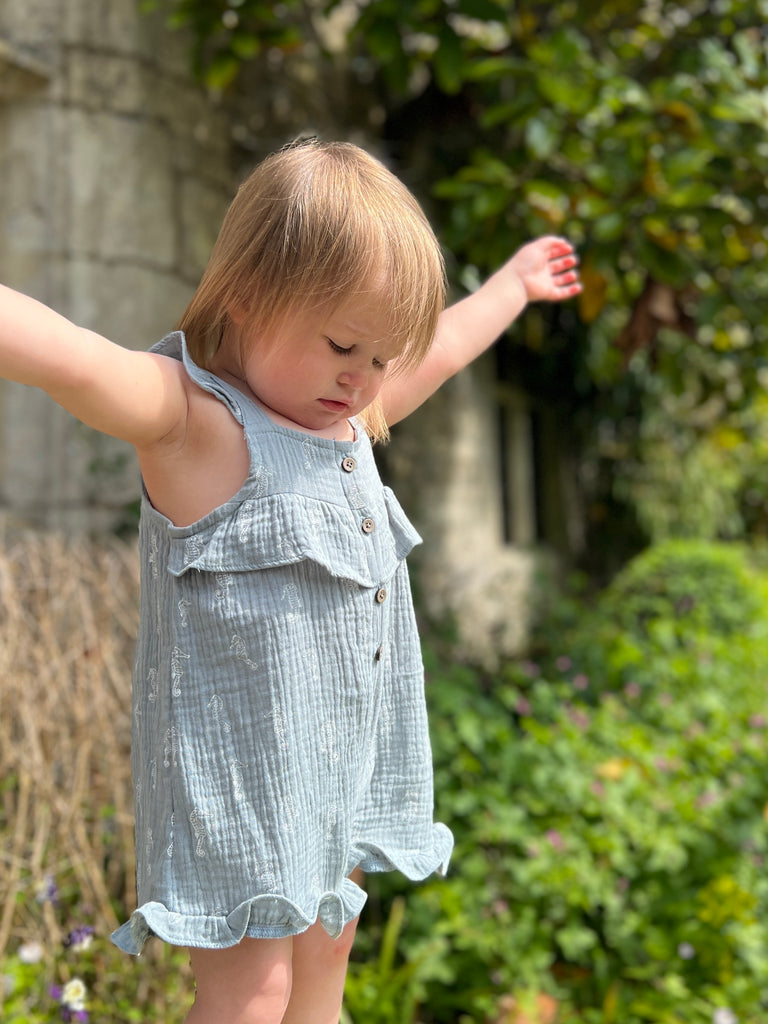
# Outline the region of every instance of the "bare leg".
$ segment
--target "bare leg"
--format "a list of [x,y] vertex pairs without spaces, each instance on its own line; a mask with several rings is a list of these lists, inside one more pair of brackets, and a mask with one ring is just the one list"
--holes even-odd
[[291,987],[292,938],[279,939],[245,939],[236,946],[221,950],[190,949],[190,958],[196,982],[196,996],[194,1004],[186,1019],[186,1024],[280,1024],[290,997]]
[[349,955],[352,947],[357,923],[356,919],[348,924],[338,939],[332,940],[319,922],[293,939],[293,983],[290,1000],[281,1024],[338,1024],[340,1016]]

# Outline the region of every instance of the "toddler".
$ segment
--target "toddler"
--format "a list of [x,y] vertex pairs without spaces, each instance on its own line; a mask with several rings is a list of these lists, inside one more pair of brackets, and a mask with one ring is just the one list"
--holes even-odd
[[398,870],[414,881],[445,870],[453,843],[447,827],[433,821],[432,774],[421,661],[405,561],[418,536],[376,470],[370,445],[488,347],[531,300],[563,300],[581,290],[572,245],[552,236],[525,245],[474,294],[443,312],[444,269],[437,241],[414,197],[382,164],[352,144],[312,142],[290,146],[265,160],[242,185],[228,212],[206,271],[178,329],[149,352],[130,351],[73,324],[34,300],[0,287],[0,374],[41,388],[83,422],[136,446],[142,476],[140,625],[133,683],[133,762],[139,908],[112,938],[123,950],[138,954],[149,935],[189,948],[197,988],[188,1024],[338,1024],[351,939],[365,898],[360,872]]

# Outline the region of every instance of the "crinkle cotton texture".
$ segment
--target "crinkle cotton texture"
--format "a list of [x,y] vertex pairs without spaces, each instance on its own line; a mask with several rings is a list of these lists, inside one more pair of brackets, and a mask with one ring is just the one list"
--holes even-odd
[[452,846],[450,830],[433,820],[432,768],[423,687],[423,670],[404,558],[419,539],[392,494],[379,480],[368,437],[358,428],[355,442],[335,442],[281,427],[238,390],[193,364],[177,331],[154,349],[181,360],[197,384],[223,400],[244,430],[250,453],[250,474],[237,496],[190,527],[175,527],[144,498],[140,529],[142,592],[133,699],[133,762],[136,814],[138,910],[112,937],[120,949],[137,954],[150,934],[179,945],[224,949],[247,937],[281,937],[302,932],[318,919],[333,938],[361,911],[366,894],[347,877],[357,865],[366,871],[398,870],[414,881],[446,869]]

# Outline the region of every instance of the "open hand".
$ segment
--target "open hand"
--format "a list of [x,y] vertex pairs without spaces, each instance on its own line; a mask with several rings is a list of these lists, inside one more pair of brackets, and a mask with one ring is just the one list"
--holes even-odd
[[525,291],[528,301],[561,301],[577,295],[582,289],[578,272],[578,258],[571,243],[565,239],[555,236],[544,236],[522,246],[504,267],[517,275]]

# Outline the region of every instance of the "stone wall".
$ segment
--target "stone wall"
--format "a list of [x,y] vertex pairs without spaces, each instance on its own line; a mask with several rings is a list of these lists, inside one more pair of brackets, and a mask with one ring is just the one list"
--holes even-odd
[[[190,82],[185,38],[165,31],[159,19],[140,15],[138,0],[3,0],[0,15],[0,280],[48,304],[73,320],[130,347],[145,348],[169,330],[185,306],[201,273],[233,189],[230,111],[214,102]],[[0,384],[0,508],[5,518],[58,529],[111,528],[125,515],[126,503],[136,496],[136,472],[132,452],[124,445],[85,429],[41,393],[19,385]]]
[[[0,281],[33,295],[78,323],[128,346],[145,349],[175,325],[197,282],[238,179],[246,166],[302,131],[371,144],[379,111],[352,88],[339,63],[318,63],[310,51],[297,56],[271,52],[250,68],[243,95],[224,104],[211,98],[190,79],[187,38],[165,29],[160,16],[141,15],[138,0],[2,0],[0,16]],[[545,563],[535,549],[538,538],[526,396],[515,396],[511,443],[500,453],[498,396],[492,357],[458,376],[395,432],[392,444],[380,453],[385,474],[427,542],[413,556],[420,609],[433,618],[453,618],[466,653],[489,663],[526,646],[536,577]],[[0,381],[0,525],[23,524],[68,531],[113,529],[125,521],[138,495],[138,476],[132,449],[83,427],[40,391]],[[551,468],[549,508],[559,520],[562,462],[555,433],[543,457]]]

